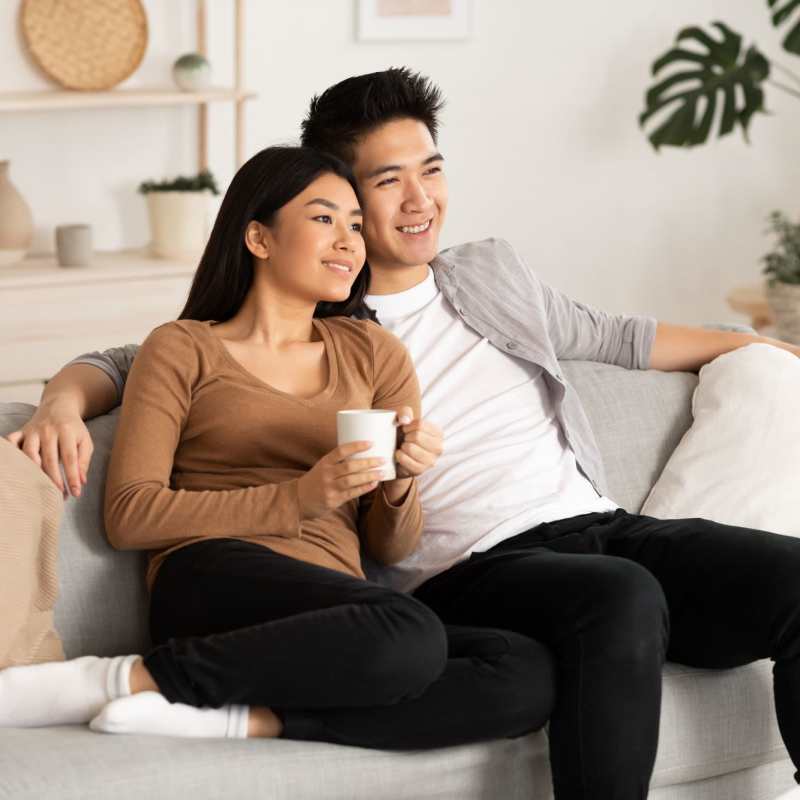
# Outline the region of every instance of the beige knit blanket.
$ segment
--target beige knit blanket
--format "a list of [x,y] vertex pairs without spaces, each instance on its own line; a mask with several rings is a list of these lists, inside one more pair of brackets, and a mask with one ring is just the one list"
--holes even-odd
[[64,504],[62,495],[47,475],[7,439],[0,437],[0,669],[10,666],[65,659],[60,638],[54,628],[53,610],[57,594],[58,531]]

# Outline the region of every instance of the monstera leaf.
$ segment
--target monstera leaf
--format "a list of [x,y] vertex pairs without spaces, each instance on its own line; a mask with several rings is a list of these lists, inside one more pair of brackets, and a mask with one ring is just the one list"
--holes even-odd
[[[676,45],[687,39],[696,43],[706,52],[675,46],[652,64],[653,77],[670,65],[679,65],[679,70],[652,86],[646,93],[646,110],[638,117],[641,126],[656,113],[672,103],[676,106],[667,119],[648,136],[656,150],[662,145],[688,147],[702,144],[707,140],[714,120],[718,96],[723,100],[718,136],[728,135],[739,124],[746,139],[749,122],[756,112],[763,112],[764,96],[760,85],[769,75],[770,63],[754,46],[743,52],[741,37],[721,22],[713,22],[722,34],[722,41],[717,41],[698,27],[688,27],[680,31],[676,38]],[[699,120],[698,113],[703,98],[706,102]],[[792,6],[800,5],[800,0],[789,0]],[[736,86],[741,88],[741,101],[737,96]]]
[[777,8],[781,0],[768,0],[769,7],[773,10],[772,20],[775,27],[779,27],[783,23],[791,16],[793,12],[797,12],[795,24],[790,29],[783,42],[783,47],[789,52],[800,55],[800,0],[788,0],[782,8]]

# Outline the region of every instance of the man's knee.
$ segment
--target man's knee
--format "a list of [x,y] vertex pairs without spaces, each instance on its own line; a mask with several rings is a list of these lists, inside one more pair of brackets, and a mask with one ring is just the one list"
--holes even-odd
[[612,556],[603,558],[603,565],[587,589],[595,611],[594,615],[602,629],[608,649],[621,648],[632,655],[649,655],[653,648],[657,648],[665,659],[669,641],[669,609],[663,589],[654,575],[643,566],[631,560]]

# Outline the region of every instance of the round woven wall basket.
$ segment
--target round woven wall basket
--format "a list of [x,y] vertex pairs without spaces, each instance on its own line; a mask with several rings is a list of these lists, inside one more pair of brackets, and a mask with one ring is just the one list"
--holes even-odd
[[98,91],[110,89],[131,75],[139,65],[146,50],[148,34],[146,14],[140,0],[23,0],[21,11],[21,26],[24,39],[33,58],[46,74],[62,86],[69,89]]

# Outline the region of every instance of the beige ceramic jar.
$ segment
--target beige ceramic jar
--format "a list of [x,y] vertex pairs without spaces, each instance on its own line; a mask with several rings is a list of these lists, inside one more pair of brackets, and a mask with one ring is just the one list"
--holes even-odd
[[9,161],[0,161],[0,267],[15,264],[22,260],[30,248],[33,234],[33,221],[30,208],[9,179]]

